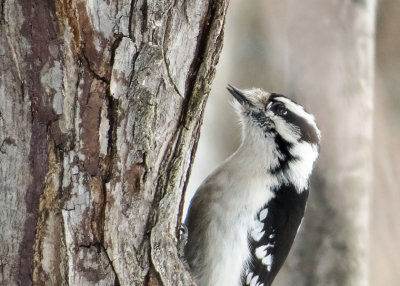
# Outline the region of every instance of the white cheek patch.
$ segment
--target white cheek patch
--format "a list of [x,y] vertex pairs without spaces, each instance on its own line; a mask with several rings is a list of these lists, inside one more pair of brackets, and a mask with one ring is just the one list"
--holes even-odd
[[299,128],[292,124],[288,124],[285,120],[277,116],[274,119],[276,131],[280,134],[284,140],[288,142],[293,143],[297,142],[301,137],[301,132]]
[[300,192],[308,187],[308,179],[311,174],[313,167],[313,165],[318,156],[318,146],[304,142],[296,144],[289,150],[292,155],[298,159],[293,161],[289,163],[288,176],[290,181],[295,185],[297,190]]

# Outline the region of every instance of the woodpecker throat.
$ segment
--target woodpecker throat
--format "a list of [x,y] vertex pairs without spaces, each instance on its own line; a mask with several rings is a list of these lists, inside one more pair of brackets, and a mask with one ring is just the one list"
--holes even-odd
[[185,223],[188,229],[188,241],[183,250],[192,274],[199,286],[209,286],[270,285],[286,259],[304,214],[306,203],[308,197],[309,179],[315,162],[318,157],[320,134],[313,116],[305,111],[303,107],[283,95],[266,92],[260,89],[241,90],[229,85],[227,90],[235,97],[234,106],[242,124],[242,142],[238,150],[227,159],[205,179],[196,192],[191,202]]

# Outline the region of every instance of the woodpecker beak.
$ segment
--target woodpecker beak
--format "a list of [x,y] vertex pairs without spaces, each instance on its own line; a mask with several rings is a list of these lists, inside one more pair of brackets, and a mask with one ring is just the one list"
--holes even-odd
[[244,94],[244,92],[229,84],[228,85],[227,89],[241,105],[246,104],[253,107],[254,106]]

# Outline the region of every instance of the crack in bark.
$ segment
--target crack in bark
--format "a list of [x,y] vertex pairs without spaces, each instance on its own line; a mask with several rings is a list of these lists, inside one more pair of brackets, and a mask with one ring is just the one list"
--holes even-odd
[[208,37],[210,33],[210,30],[215,19],[216,7],[219,4],[214,4],[211,0],[212,4],[208,3],[208,10],[206,15],[200,23],[200,27],[205,27],[200,34],[200,38],[197,45],[194,57],[193,56],[193,61],[189,69],[188,78],[186,82],[186,91],[185,98],[193,94],[193,90],[195,85],[197,76],[207,50],[207,45],[209,41]]
[[134,9],[136,1],[135,0],[131,0],[131,5],[129,13],[129,17],[128,30],[129,38],[131,38],[134,43],[135,41],[132,31],[132,25]]
[[76,125],[77,111],[77,107],[79,95],[79,87],[83,74],[82,65],[82,61],[78,56],[78,68],[77,77],[76,81],[75,86],[74,100],[72,113],[73,115],[72,122],[72,126],[73,126],[71,130],[72,134],[70,138],[69,139],[70,143],[69,145],[64,147],[66,151],[70,151],[74,149],[75,147],[76,142],[77,138],[76,137],[77,135],[75,125]]
[[186,193],[187,188],[193,165],[193,163],[195,159],[196,151],[198,146],[200,134],[200,129],[202,125],[204,112],[205,110],[206,100],[204,100],[201,109],[200,119],[197,124],[194,128],[194,138],[197,138],[194,140],[194,144],[191,151],[189,161],[189,166],[187,171],[185,175],[185,180],[184,185],[182,191],[181,201],[180,201],[176,227],[176,235],[179,236],[179,233],[182,220],[184,206]]
[[[199,40],[194,59],[190,68],[185,98],[189,95],[191,95],[184,103],[182,110],[181,119],[184,123],[184,127],[192,120],[192,116],[190,116],[191,111],[196,111],[196,105],[200,108],[199,120],[193,130],[194,135],[196,139],[192,148],[190,156],[190,162],[185,176],[181,199],[177,221],[176,235],[178,235],[182,219],[185,196],[192,168],[192,162],[194,161],[198,144],[198,139],[200,135],[200,128],[202,124],[204,111],[207,100],[207,98],[204,99],[200,106],[198,103],[194,106],[190,106],[191,97],[194,97],[194,90],[197,82],[202,80],[205,81],[212,79],[213,75],[211,74],[206,75],[205,79],[198,79],[198,74],[204,58],[207,52],[207,48],[209,43],[209,35],[216,19],[218,19],[217,12],[219,11],[218,4],[210,3],[208,8],[208,12],[205,18],[206,27],[203,29],[200,40]],[[225,22],[225,17],[223,17],[223,21],[221,25],[221,29],[215,42],[216,47],[211,58],[214,62],[214,57],[219,55],[220,50],[222,49],[223,37],[223,29]]]
[[81,53],[78,56],[81,60],[86,66],[91,75],[96,79],[100,81],[104,82],[104,83],[109,85],[110,81],[110,80],[105,77],[101,76],[95,72],[92,68],[89,60],[84,51],[84,49],[81,49]]
[[135,74],[135,69],[136,71],[135,67],[136,61],[141,51],[141,49],[137,49],[137,48],[136,46],[136,51],[137,51],[133,57],[132,62],[132,69],[131,73],[129,77],[129,80],[128,87],[130,87],[134,76]]
[[140,9],[143,16],[141,28],[141,32],[143,36],[147,30],[147,22],[148,18],[147,9],[148,9],[147,0],[144,0],[143,3],[142,7]]
[[[166,175],[161,175],[158,179],[155,193],[145,227],[146,231],[145,235],[143,237],[142,244],[150,239],[151,232],[156,224],[158,219],[157,218],[159,210],[159,205],[166,192],[166,184],[168,183],[170,174],[169,169],[171,162],[171,158],[173,158],[171,152],[173,146],[176,146],[177,138],[180,132],[180,129],[176,129],[173,136],[172,136],[162,160],[163,163],[160,167],[159,174],[164,174]],[[152,260],[151,247],[148,248],[149,261],[154,273],[153,273],[159,282],[162,281],[160,274],[155,270],[156,268]],[[146,276],[146,279],[150,280],[152,273],[149,271]]]
[[68,208],[62,207],[59,209],[66,211],[75,211],[76,209],[75,205],[74,204],[73,208]]
[[[198,79],[198,73],[203,62],[207,49],[210,31],[215,19],[217,9],[216,4],[209,4],[208,11],[204,19],[201,23],[207,23],[205,28],[202,31],[200,39],[196,49],[194,60],[190,68],[188,81],[187,82],[187,93],[185,94],[185,98],[180,116],[180,121],[182,127],[179,131],[178,139],[171,158],[175,158],[183,156],[183,154],[179,154],[182,150],[181,146],[182,138],[182,128],[186,128],[188,128],[189,122],[193,120],[192,112],[198,110],[199,103],[202,102],[201,106],[203,110],[207,99],[195,99],[194,88],[197,82],[205,79]],[[167,168],[167,178],[169,179],[171,171],[175,171],[174,162],[173,160]],[[186,181],[184,185],[183,196],[186,190],[188,178],[192,167],[190,165],[186,177]],[[194,156],[196,150],[197,149],[192,149],[191,158]],[[179,224],[177,228],[177,234],[179,229]],[[193,147],[194,148],[198,145],[196,143]],[[199,123],[201,127],[201,120]],[[182,213],[178,215],[181,217]],[[216,45],[218,45],[217,41]]]
[[167,51],[168,53],[167,44],[168,44],[167,39],[169,38],[169,34],[171,27],[172,10],[175,5],[176,5],[176,0],[174,6],[170,7],[167,12],[167,16],[166,25],[163,37],[162,50],[162,54],[164,63],[166,67],[167,74],[170,82],[179,96],[183,97],[183,96],[180,92],[171,74],[170,69],[169,62],[167,58]]
[[115,57],[115,55],[116,51],[120,44],[122,40],[125,36],[122,34],[115,34],[115,39],[111,46],[111,50],[110,63],[111,68],[113,68]]
[[[105,97],[107,109],[107,117],[109,124],[107,143],[107,153],[105,161],[105,168],[101,173],[101,180],[103,196],[103,200],[101,208],[100,220],[101,233],[102,235],[98,246],[103,250],[115,276],[114,285],[119,286],[120,282],[116,270],[104,244],[104,228],[106,217],[107,197],[108,197],[106,184],[112,179],[114,164],[114,158],[117,151],[116,147],[118,120],[118,100],[112,97],[110,89],[110,83],[111,79],[105,80],[106,88]],[[124,36],[122,34],[118,34],[111,46],[110,68],[113,69],[116,51],[117,50]]]
[[103,244],[102,242],[101,247],[105,254],[111,268],[113,273],[114,273],[115,277],[114,286],[120,286],[120,283],[119,278],[116,271],[112,261],[104,245],[104,242]]
[[[193,96],[194,87],[197,80],[198,73],[207,49],[208,37],[211,28],[211,24],[214,20],[215,16],[216,7],[209,4],[207,13],[200,25],[202,27],[205,22],[207,27],[202,30],[200,39],[195,52],[194,60],[190,68],[187,83],[187,90],[179,119],[183,128],[187,128],[188,122],[192,120],[192,118],[189,114],[189,104]],[[168,150],[174,146],[175,146],[172,152],[167,152],[163,160],[165,162],[170,162],[166,167],[165,165],[166,171],[165,185],[161,187],[161,191],[157,193],[161,196],[159,198],[155,197],[155,202],[159,203],[165,194],[166,185],[169,181],[172,173],[176,171],[174,165],[176,164],[175,160],[171,161],[171,158],[177,158],[182,157],[182,154],[177,154],[181,152],[180,147],[182,140],[182,128],[179,128],[171,139]],[[177,89],[169,73],[168,65],[165,58],[165,52],[163,48],[163,57],[167,68],[169,78],[178,94],[182,96]],[[169,10],[168,14],[166,31],[164,35],[163,47],[165,46],[165,40],[171,15]],[[158,206],[154,208],[158,210]]]
[[104,244],[104,237],[105,233],[104,230],[104,226],[106,218],[106,214],[107,200],[108,196],[106,184],[111,181],[114,166],[113,161],[116,151],[116,146],[115,148],[116,141],[116,137],[117,125],[115,121],[118,115],[118,109],[116,106],[116,100],[110,95],[109,86],[108,87],[106,94],[107,105],[108,111],[107,113],[109,122],[108,139],[107,151],[106,164],[106,169],[104,174],[101,180],[102,182],[103,200],[101,211],[101,226],[102,230],[101,245],[111,266],[113,272],[115,276],[115,281],[114,285],[120,285],[118,275],[115,269],[112,261],[108,253]]
[[[109,124],[108,136],[107,151],[107,156],[109,160],[110,165],[107,172],[107,182],[109,181],[112,175],[112,171],[113,167],[112,164],[116,151],[116,146],[115,148],[117,131],[118,115],[118,100],[114,98],[111,94],[110,85],[110,78],[107,83],[106,93],[107,107],[107,113]],[[111,70],[114,65],[115,55],[118,48],[124,36],[121,34],[116,38],[111,47],[111,53],[110,62]]]
[[0,10],[1,8],[0,15],[0,24],[2,24],[6,22],[5,19],[5,10],[4,12],[5,6],[5,0],[1,0]]
[[164,155],[162,162],[166,162],[160,168],[160,170],[166,170],[165,172],[161,171],[161,174],[166,174],[166,178],[165,179],[161,176],[158,183],[162,185],[156,187],[161,189],[156,192],[153,203],[155,203],[155,206],[151,208],[154,210],[158,210],[158,206],[161,200],[164,196],[166,191],[166,187],[169,181],[173,166],[171,159],[177,157],[175,157],[178,144],[177,142],[180,142],[180,138],[182,130],[183,129],[176,129],[168,144],[167,150]]

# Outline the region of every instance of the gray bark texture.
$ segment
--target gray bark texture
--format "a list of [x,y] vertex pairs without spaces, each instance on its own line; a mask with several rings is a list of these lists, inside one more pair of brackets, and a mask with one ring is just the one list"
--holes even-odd
[[203,112],[222,45],[224,21],[228,0],[151,1],[147,0],[93,1],[67,0],[49,1],[1,0],[0,11],[0,285],[193,285],[191,279],[177,256],[176,239],[185,190],[198,139]]

